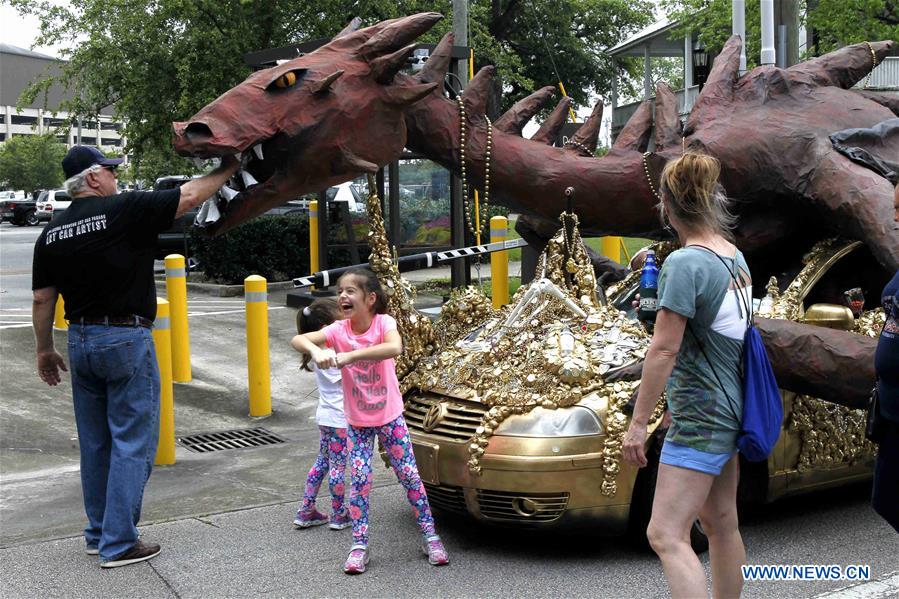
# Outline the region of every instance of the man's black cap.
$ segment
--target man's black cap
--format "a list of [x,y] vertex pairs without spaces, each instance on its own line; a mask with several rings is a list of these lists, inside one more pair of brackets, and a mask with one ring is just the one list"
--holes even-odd
[[123,162],[123,158],[108,158],[101,153],[97,148],[86,146],[76,145],[69,150],[62,161],[62,165],[66,179],[68,179],[80,173],[86,169],[96,164],[103,166],[115,166],[119,165]]

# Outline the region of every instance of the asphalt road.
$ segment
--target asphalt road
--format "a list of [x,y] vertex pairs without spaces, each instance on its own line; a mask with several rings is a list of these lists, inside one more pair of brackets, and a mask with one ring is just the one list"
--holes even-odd
[[[349,578],[339,570],[349,545],[348,531],[293,531],[289,525],[306,472],[317,450],[318,436],[313,418],[316,402],[314,377],[299,370],[296,355],[286,345],[293,333],[293,310],[284,308],[283,295],[271,294],[269,313],[273,416],[260,420],[248,418],[245,345],[242,301],[190,294],[193,381],[175,386],[176,435],[262,426],[284,437],[285,443],[263,448],[194,454],[179,445],[176,465],[156,468],[147,488],[142,533],[166,546],[163,555],[149,563],[104,573],[80,551],[81,507],[77,443],[68,381],[53,389],[41,384],[33,371],[33,341],[29,326],[31,248],[40,228],[17,228],[4,223],[0,227],[0,575],[4,596],[162,596],[185,597],[254,596],[519,596],[663,597],[667,593],[658,559],[630,547],[621,539],[607,539],[588,529],[576,536],[551,535],[490,528],[437,513],[438,527],[454,560],[448,568],[430,569],[418,553],[415,528],[402,493],[388,471],[376,467],[372,517],[373,566],[363,577]],[[873,582],[826,597],[899,597],[899,537],[868,507],[869,485],[860,485],[783,500],[746,516],[741,525],[750,564],[803,564],[870,565]],[[813,597],[855,584],[847,581],[767,582],[747,583],[745,597]],[[65,346],[65,333],[55,333],[58,347]]]

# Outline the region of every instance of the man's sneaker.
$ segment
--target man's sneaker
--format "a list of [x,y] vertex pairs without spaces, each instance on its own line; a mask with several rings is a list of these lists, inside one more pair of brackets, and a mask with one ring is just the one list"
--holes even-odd
[[98,546],[88,545],[85,548],[85,553],[88,555],[94,556],[95,555],[99,555],[99,551]]
[[333,530],[342,530],[352,526],[352,521],[348,514],[345,510],[341,515],[332,515],[329,524],[329,528]]
[[322,525],[328,523],[328,517],[318,511],[318,510],[314,508],[311,510],[298,512],[294,521],[295,528],[302,529]]
[[102,568],[112,568],[124,566],[148,560],[159,554],[161,550],[160,545],[156,544],[149,544],[138,540],[131,548],[113,559],[100,564]]
[[366,546],[358,545],[354,545],[351,550],[345,563],[344,570],[345,574],[360,574],[365,572],[366,566],[369,561],[369,551]]
[[437,536],[431,536],[426,539],[422,546],[423,552],[428,556],[428,560],[431,565],[438,566],[449,564],[449,557],[439,537]]

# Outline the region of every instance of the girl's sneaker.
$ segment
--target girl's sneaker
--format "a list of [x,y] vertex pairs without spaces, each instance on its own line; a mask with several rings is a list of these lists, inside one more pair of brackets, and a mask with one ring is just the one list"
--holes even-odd
[[438,566],[449,564],[449,557],[439,537],[435,535],[426,538],[422,546],[423,552],[428,556],[428,560],[431,565]]
[[299,529],[308,528],[321,525],[328,523],[328,517],[318,511],[318,510],[314,508],[307,511],[299,511],[293,523],[295,527]]
[[332,515],[329,524],[329,528],[333,530],[342,530],[347,528],[352,525],[352,521],[345,509],[342,514]]
[[345,574],[360,574],[365,572],[366,566],[369,561],[369,551],[366,545],[354,545],[351,550],[345,563],[344,570]]

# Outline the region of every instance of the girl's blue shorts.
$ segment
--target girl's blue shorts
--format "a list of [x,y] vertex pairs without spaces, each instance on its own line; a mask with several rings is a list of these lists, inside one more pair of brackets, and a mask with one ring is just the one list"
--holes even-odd
[[680,467],[713,475],[718,476],[726,464],[736,452],[726,453],[711,453],[698,450],[690,447],[665,440],[660,457],[660,462],[668,465]]

